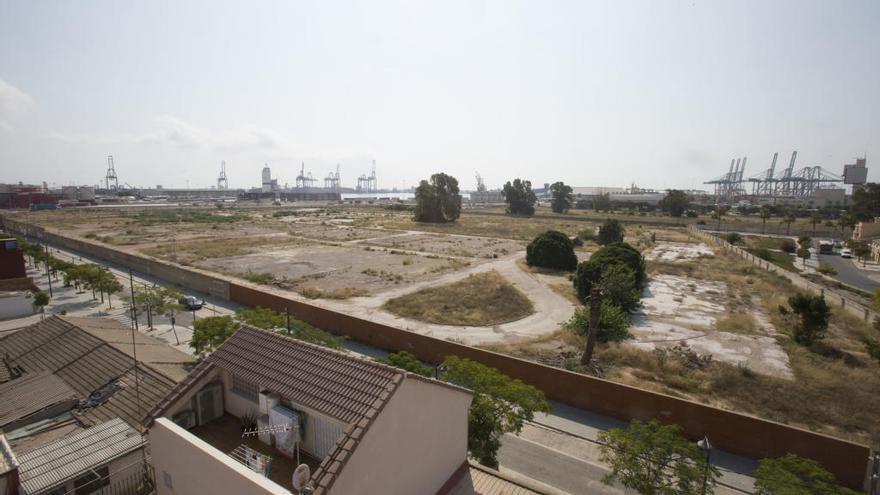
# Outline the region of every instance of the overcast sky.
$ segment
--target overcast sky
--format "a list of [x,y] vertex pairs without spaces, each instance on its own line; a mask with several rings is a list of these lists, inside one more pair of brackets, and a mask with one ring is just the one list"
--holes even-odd
[[438,170],[457,175],[463,188],[473,188],[477,170],[491,188],[518,176],[539,184],[560,180],[578,186],[704,187],[700,183],[725,173],[732,157],[749,156],[746,177],[768,167],[774,150],[786,165],[792,150],[799,150],[798,166],[821,165],[837,174],[856,157],[867,154],[871,180],[880,176],[880,1],[573,1],[296,2],[72,1],[0,0],[0,181],[96,184],[104,176],[107,154],[113,154],[120,180],[131,185],[206,186],[215,184],[221,160],[226,160],[231,187],[256,187],[264,162],[282,182],[293,182],[301,162],[320,179],[340,163],[343,185],[349,186],[376,161],[380,188],[408,186]]

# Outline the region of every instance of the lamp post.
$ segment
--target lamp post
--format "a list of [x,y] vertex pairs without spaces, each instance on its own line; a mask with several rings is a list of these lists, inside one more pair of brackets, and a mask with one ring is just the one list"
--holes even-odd
[[434,368],[434,377],[435,379],[439,379],[440,372],[441,373],[445,372],[449,369],[448,368],[445,364],[442,363]]
[[703,484],[701,493],[704,495],[707,493],[709,470],[710,470],[710,464],[711,452],[712,446],[708,438],[705,436],[700,440],[696,443],[705,453],[705,467]]

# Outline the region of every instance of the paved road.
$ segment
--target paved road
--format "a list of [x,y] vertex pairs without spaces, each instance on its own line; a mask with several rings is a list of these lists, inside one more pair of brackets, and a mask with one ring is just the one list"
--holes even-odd
[[819,262],[834,267],[837,271],[836,279],[845,284],[873,293],[876,289],[880,288],[880,283],[869,277],[853,263],[852,259],[841,258],[837,253],[832,255],[819,255]]

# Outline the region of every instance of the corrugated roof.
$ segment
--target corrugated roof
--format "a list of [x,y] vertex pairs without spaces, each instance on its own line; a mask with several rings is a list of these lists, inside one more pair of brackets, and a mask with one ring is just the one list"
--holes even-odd
[[57,404],[66,403],[75,404],[80,396],[62,379],[48,372],[44,371],[33,374],[29,374],[17,380],[1,384],[0,385],[0,428]]
[[34,494],[78,477],[88,471],[102,466],[115,459],[144,446],[144,441],[139,433],[118,417],[19,456],[21,482],[26,494]]
[[306,343],[270,331],[244,326],[206,359],[211,363],[237,376],[277,393],[293,401],[348,423],[354,422],[376,409],[387,399],[388,392],[403,378],[404,372],[396,368],[365,360],[323,347]]
[[[144,363],[139,352],[136,381],[133,359],[122,344],[123,334],[131,338],[131,330],[113,320],[98,318],[72,318],[53,316],[16,333],[0,339],[0,356],[9,356],[8,363],[24,371],[24,376],[42,372],[50,372],[63,380],[84,399],[103,387],[108,386],[117,389],[103,401],[99,401],[87,408],[81,408],[74,412],[78,419],[87,425],[120,416],[131,425],[139,427],[148,411],[174,387],[176,380]],[[135,333],[138,348],[159,343],[156,339]],[[161,357],[179,358],[179,351],[174,350]],[[6,382],[12,387],[19,386],[21,378]],[[178,363],[182,372],[184,363]]]

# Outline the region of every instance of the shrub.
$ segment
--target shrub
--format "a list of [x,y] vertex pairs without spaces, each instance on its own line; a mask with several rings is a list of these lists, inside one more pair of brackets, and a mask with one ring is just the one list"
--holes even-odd
[[761,259],[768,261],[773,261],[773,254],[769,249],[765,248],[757,248],[750,251],[753,255]]
[[601,245],[607,245],[618,242],[623,242],[625,230],[622,224],[618,221],[613,219],[608,219],[599,228],[597,241]]
[[880,341],[867,336],[862,339],[865,345],[866,352],[872,357],[880,363]]
[[626,266],[618,264],[614,264],[606,268],[602,274],[599,283],[602,289],[605,300],[615,305],[628,312],[633,311],[639,304],[641,294],[636,285],[635,278],[635,274],[632,269]]
[[591,228],[592,229],[584,229],[578,232],[577,237],[584,241],[595,241],[597,238],[596,230]]
[[[698,213],[694,210],[687,210],[685,213],[686,217],[689,218],[696,218],[698,217]],[[705,222],[702,223],[705,224]]]
[[780,245],[780,250],[790,254],[794,254],[797,250],[797,245],[794,240],[790,239],[784,239]]
[[414,355],[406,351],[400,351],[395,353],[390,353],[387,358],[379,360],[380,362],[415,373],[419,375],[428,377],[433,374],[433,368],[422,364]]
[[534,266],[565,270],[572,270],[576,268],[577,264],[577,258],[574,252],[574,246],[571,240],[565,234],[553,230],[549,230],[537,236],[527,247],[526,263],[530,266]]
[[832,276],[837,274],[837,270],[833,267],[831,265],[825,264],[820,264],[817,268],[817,272],[827,275],[832,275]]
[[822,295],[811,295],[803,293],[798,293],[788,298],[788,303],[797,320],[793,326],[794,338],[797,343],[806,346],[810,346],[824,338],[832,311]]
[[573,281],[579,297],[583,300],[588,297],[593,284],[599,282],[605,270],[613,265],[622,265],[633,271],[635,278],[635,287],[641,290],[647,278],[644,258],[638,250],[626,243],[621,242],[608,245],[601,248],[591,255],[589,260],[579,263]]
[[725,240],[729,243],[735,245],[740,243],[744,240],[743,239],[742,235],[736,232],[730,232],[724,236]]
[[[600,313],[596,338],[600,342],[619,342],[633,337],[628,330],[631,325],[629,314],[621,308],[617,306],[609,301],[603,301],[600,309]],[[586,337],[589,331],[590,309],[586,306],[578,309],[571,318],[565,325],[567,329],[578,335]]]

